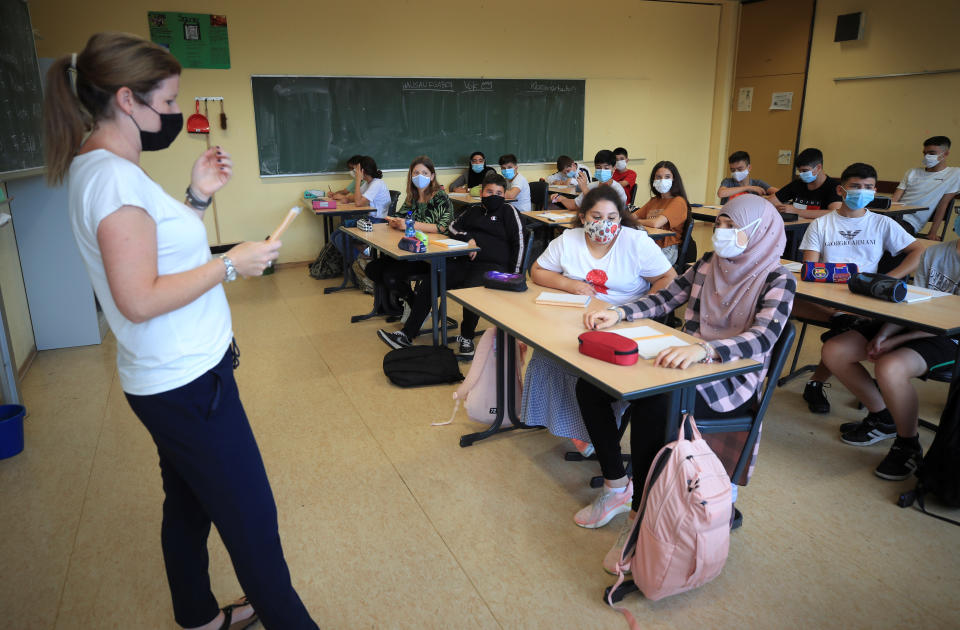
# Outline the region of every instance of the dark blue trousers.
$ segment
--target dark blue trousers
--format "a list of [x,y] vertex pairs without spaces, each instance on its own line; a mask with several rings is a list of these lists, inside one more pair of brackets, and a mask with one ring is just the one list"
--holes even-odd
[[167,392],[146,396],[126,395],[129,404],[150,433],[158,449],[161,474],[165,494],[161,540],[176,622],[185,628],[208,624],[220,611],[209,582],[207,540],[212,522],[216,527],[230,555],[240,585],[267,629],[297,630],[317,628],[292,585],[279,538],[276,506],[260,453],[243,408],[233,373],[235,352],[230,348],[217,366],[190,383]]

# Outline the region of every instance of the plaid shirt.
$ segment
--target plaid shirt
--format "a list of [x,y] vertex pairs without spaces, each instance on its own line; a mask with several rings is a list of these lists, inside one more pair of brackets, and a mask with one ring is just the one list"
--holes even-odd
[[[713,410],[720,412],[731,411],[753,399],[767,371],[770,353],[785,326],[792,308],[796,286],[794,275],[781,265],[769,273],[756,308],[756,315],[751,327],[735,337],[705,342],[716,352],[721,363],[745,357],[763,362],[762,370],[698,385],[696,389]],[[632,303],[621,305],[627,320],[656,317],[669,313],[684,303],[688,303],[684,316],[684,331],[700,338],[700,293],[706,278],[712,267],[712,254],[707,254],[663,290]]]

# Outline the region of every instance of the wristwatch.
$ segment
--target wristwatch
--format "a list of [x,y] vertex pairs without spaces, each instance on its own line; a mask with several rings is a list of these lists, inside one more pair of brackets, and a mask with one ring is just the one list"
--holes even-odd
[[224,264],[226,272],[225,273],[224,282],[231,282],[237,279],[237,272],[235,267],[231,259],[224,254],[223,253],[220,257]]
[[212,202],[212,195],[204,202],[199,199],[192,191],[190,185],[187,186],[185,193],[187,204],[197,210],[203,211],[207,209]]

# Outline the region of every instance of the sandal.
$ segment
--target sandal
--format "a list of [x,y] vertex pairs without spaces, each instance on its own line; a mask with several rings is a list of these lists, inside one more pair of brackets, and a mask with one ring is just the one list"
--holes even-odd
[[258,621],[258,616],[255,611],[249,618],[231,624],[233,610],[245,606],[250,605],[246,595],[237,603],[231,604],[226,606],[221,609],[224,614],[224,620],[219,630],[243,630],[251,626]]

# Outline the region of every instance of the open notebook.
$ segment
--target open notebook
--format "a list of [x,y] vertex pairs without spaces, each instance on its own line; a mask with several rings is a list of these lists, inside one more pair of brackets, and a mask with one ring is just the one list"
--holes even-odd
[[634,340],[637,344],[640,356],[646,359],[655,358],[663,349],[671,347],[689,345],[689,343],[669,333],[663,333],[649,326],[638,326],[618,329],[611,331]]
[[590,301],[590,296],[575,294],[548,292],[544,291],[539,294],[536,300],[536,304],[578,307],[585,307]]

